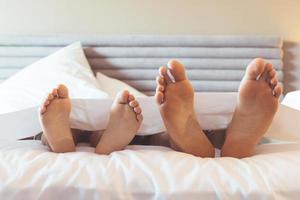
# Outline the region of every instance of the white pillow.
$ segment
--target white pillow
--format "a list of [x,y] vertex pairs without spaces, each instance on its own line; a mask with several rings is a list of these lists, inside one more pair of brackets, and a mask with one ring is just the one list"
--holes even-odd
[[282,102],[282,104],[288,106],[297,110],[300,110],[300,90],[296,90],[298,91],[294,91],[287,94],[286,95]]
[[136,97],[146,97],[146,95],[140,92],[134,88],[125,83],[121,81],[107,76],[99,72],[97,72],[96,75],[96,77],[102,91],[106,92],[110,97],[115,98],[118,92],[120,91],[127,90]]
[[[31,136],[41,131],[41,129],[38,123],[38,108],[44,99],[51,90],[59,84],[64,84],[69,88],[70,96],[71,98],[88,99],[98,99],[109,97],[106,93],[99,90],[99,86],[96,79],[93,74],[83,51],[81,44],[77,42],[60,50],[53,54],[25,68],[5,81],[0,86],[0,119],[1,135],[0,139],[16,139]],[[81,115],[72,115],[75,125],[83,127],[86,123],[87,119],[82,119]],[[81,105],[73,105],[72,111],[78,113],[79,111],[84,112]]]
[[[195,94],[195,108],[198,119],[203,129],[225,129],[231,121],[232,116],[236,103],[236,93],[220,93],[204,92]],[[89,130],[100,130],[105,129],[109,117],[110,107],[113,100],[111,97],[110,99],[86,100],[77,99],[72,101],[72,105],[79,107],[81,104],[81,110],[77,109],[72,111],[71,116],[73,119],[72,115],[76,116],[80,116],[84,119],[89,119],[83,128],[78,126],[82,123],[76,125],[74,119],[70,126],[74,128]],[[153,97],[138,97],[137,99],[139,102],[142,109],[143,117],[144,118],[141,126],[138,131],[138,135],[150,135],[165,131],[165,127],[161,118],[158,105]],[[94,108],[101,108],[101,112]]]
[[281,140],[286,141],[300,141],[300,91],[296,91],[287,94],[279,107],[279,108],[270,127],[267,132],[265,136],[266,137],[273,139]]
[[5,113],[40,105],[49,92],[60,83],[65,84],[69,89],[71,99],[72,98],[104,98],[109,96],[106,93],[99,90],[99,86],[84,54],[81,44],[77,42],[60,50],[49,56],[40,60],[33,64],[25,68],[5,81],[0,86],[0,113]]

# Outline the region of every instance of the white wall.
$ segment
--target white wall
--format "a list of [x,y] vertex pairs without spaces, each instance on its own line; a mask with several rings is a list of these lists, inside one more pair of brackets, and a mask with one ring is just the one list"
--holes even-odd
[[287,73],[290,81],[287,90],[295,89],[296,88],[300,89],[300,0],[0,0],[0,34],[111,34],[217,34],[278,35],[283,37],[286,40],[285,47],[287,53],[285,58]]

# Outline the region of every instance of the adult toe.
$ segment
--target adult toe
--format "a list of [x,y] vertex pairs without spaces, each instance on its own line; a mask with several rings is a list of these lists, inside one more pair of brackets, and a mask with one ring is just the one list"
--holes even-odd
[[156,101],[159,105],[163,103],[164,95],[162,92],[158,91],[156,91],[155,98]]
[[276,98],[279,98],[281,96],[283,88],[282,88],[281,84],[277,84],[274,88],[273,93]]
[[262,59],[261,58],[257,58],[253,60],[252,60],[247,67],[246,72],[246,76],[244,76],[248,79],[253,80],[257,80],[259,76],[260,77],[263,72],[264,71],[266,62]]
[[173,82],[168,73],[168,68],[165,66],[163,66],[159,68],[159,75],[163,77],[165,82],[165,84],[169,84]]
[[171,73],[175,80],[176,81],[182,81],[187,79],[186,74],[185,67],[182,63],[175,59],[173,59],[168,62],[168,67]]

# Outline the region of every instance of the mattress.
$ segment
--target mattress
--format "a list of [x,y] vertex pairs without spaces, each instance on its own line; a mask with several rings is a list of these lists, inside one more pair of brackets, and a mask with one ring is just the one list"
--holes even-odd
[[297,199],[300,194],[300,143],[275,143],[259,145],[255,156],[242,159],[228,158],[201,158],[175,151],[166,147],[133,145],[126,148],[126,150],[114,152],[109,155],[98,155],[93,153],[94,148],[81,144],[77,147],[77,152],[61,154],[49,152],[47,148],[38,141],[26,141],[8,142],[0,141],[0,193],[1,199],[126,199],[200,199],[255,199]]

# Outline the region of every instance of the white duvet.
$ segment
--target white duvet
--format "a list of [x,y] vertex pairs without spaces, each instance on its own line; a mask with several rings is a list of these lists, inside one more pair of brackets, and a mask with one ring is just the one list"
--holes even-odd
[[184,153],[180,153],[164,147],[144,146],[129,146],[126,150],[112,153],[108,156],[93,154],[93,148],[85,146],[77,146],[77,152],[61,154],[52,153],[38,141],[31,141],[5,142],[1,141],[0,146],[0,195],[1,199],[122,199],[221,199],[297,199],[300,195],[300,143],[266,144],[259,146],[255,156],[243,159],[225,158],[199,158]]

